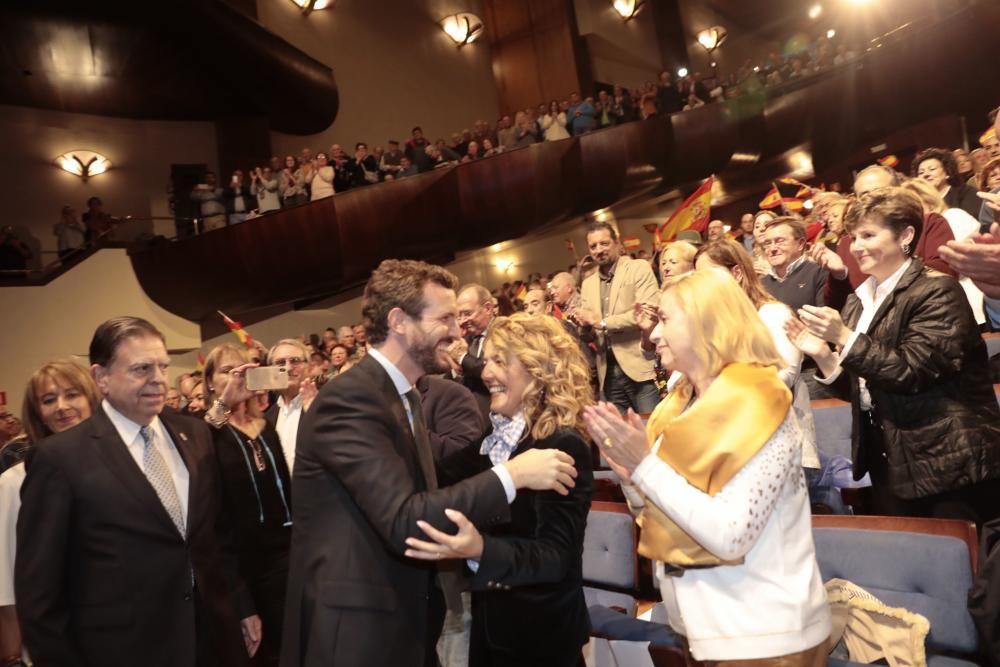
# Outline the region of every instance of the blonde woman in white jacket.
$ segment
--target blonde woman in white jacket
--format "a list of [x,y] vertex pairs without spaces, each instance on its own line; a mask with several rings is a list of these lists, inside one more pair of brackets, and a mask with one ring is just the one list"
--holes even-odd
[[548,113],[543,116],[541,120],[541,126],[544,133],[544,141],[554,141],[571,137],[566,129],[567,119],[565,113],[561,111],[557,100],[553,100],[550,104]]
[[589,433],[623,481],[623,488],[642,528],[639,553],[654,560],[669,626],[683,637],[691,653],[690,665],[711,664],[726,667],[733,661],[754,660],[758,666],[820,667],[826,664],[831,620],[812,540],[810,507],[801,461],[802,435],[792,407],[792,396],[777,372],[785,363],[755,308],[729,272],[709,267],[669,280],[661,296],[657,325],[650,336],[665,366],[680,371],[685,377],[652,413],[647,426],[631,411],[624,419],[613,406],[603,403],[584,412]]

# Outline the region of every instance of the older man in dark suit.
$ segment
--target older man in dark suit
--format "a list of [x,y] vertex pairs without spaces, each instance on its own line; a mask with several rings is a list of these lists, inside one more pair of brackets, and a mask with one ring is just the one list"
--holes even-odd
[[447,369],[447,348],[459,335],[456,319],[455,277],[440,267],[414,261],[386,260],[374,271],[365,291],[363,315],[372,350],[356,365],[324,386],[300,425],[296,466],[293,480],[294,522],[282,662],[283,667],[348,667],[436,665],[434,649],[444,615],[444,598],[458,596],[456,584],[430,564],[405,559],[406,538],[422,535],[416,520],[427,519],[443,530],[453,530],[443,513],[446,508],[458,509],[474,523],[483,526],[507,521],[517,488],[552,488],[566,490],[575,474],[570,456],[554,450],[540,450],[532,458],[519,457],[447,488],[439,489],[430,444],[415,383],[422,375]]
[[[17,529],[15,588],[24,644],[37,665],[48,667],[214,666],[247,664],[260,639],[260,620],[247,608],[237,614],[237,600],[247,600],[228,550],[227,530],[219,511],[219,487],[213,462],[212,439],[205,424],[187,417],[160,415],[168,386],[166,372],[169,361],[162,334],[143,319],[124,317],[107,321],[96,330],[90,348],[91,371],[104,397],[101,410],[77,427],[45,439],[35,450],[27,471]],[[246,645],[241,639],[241,616]]]

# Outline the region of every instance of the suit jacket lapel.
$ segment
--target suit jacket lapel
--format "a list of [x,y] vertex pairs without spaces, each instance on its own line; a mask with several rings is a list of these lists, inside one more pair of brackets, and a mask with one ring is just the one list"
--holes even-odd
[[629,259],[623,256],[619,259],[615,268],[615,272],[609,288],[608,312],[603,314],[604,318],[615,312],[615,309],[621,288],[624,273]]
[[153,488],[133,458],[118,432],[103,409],[98,409],[88,421],[91,431],[91,437],[96,440],[95,444],[101,458],[134,499],[156,516],[176,535],[177,531],[173,522]]
[[161,413],[160,420],[175,445],[188,472],[189,476],[187,514],[185,525],[186,537],[191,534],[196,516],[196,511],[200,503],[196,502],[198,486],[201,479],[199,472],[200,467],[197,463],[197,455],[194,448],[193,436],[182,424],[170,423]]

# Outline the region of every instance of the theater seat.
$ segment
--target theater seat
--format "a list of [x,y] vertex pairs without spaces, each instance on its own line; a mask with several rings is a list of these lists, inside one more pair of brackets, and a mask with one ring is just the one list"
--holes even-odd
[[[925,616],[931,624],[927,639],[928,665],[942,667],[970,666],[977,663],[935,654],[945,652],[974,657],[978,649],[978,637],[967,607],[967,597],[972,581],[977,554],[975,525],[963,521],[864,516],[813,516],[813,531],[818,563],[824,581],[835,578],[846,579],[863,588],[889,606],[900,607]],[[853,664],[831,660],[830,665]]]
[[613,644],[619,642],[649,642],[648,653],[654,667],[682,667],[685,663],[675,635],[666,625],[636,618],[636,597],[639,582],[637,549],[638,543],[638,529],[626,504],[594,501],[590,509],[584,541],[583,562],[584,591],[590,615],[594,667],[626,667],[615,658]]

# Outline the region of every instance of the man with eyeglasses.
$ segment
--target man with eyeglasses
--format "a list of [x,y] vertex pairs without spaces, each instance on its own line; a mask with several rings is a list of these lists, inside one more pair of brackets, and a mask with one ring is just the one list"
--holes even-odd
[[457,298],[457,323],[461,330],[464,338],[455,341],[449,349],[449,353],[457,366],[463,383],[473,394],[484,417],[488,419],[490,400],[490,394],[481,377],[485,363],[483,359],[484,343],[487,330],[495,316],[492,295],[485,287],[472,283],[462,287]]
[[805,305],[818,306],[825,306],[824,294],[829,273],[821,266],[810,260],[806,254],[806,231],[804,223],[799,219],[791,217],[778,217],[769,222],[765,228],[762,245],[766,259],[770,265],[770,272],[761,279],[766,290],[779,301],[787,305],[795,312]]
[[308,349],[301,341],[294,339],[282,339],[271,348],[267,357],[268,365],[287,368],[289,384],[280,394],[275,404],[269,408],[265,414],[265,419],[276,427],[289,471],[292,472],[295,458],[296,440],[300,418],[303,412],[303,399],[300,393],[302,381],[308,379],[309,367],[308,363],[309,355]]

